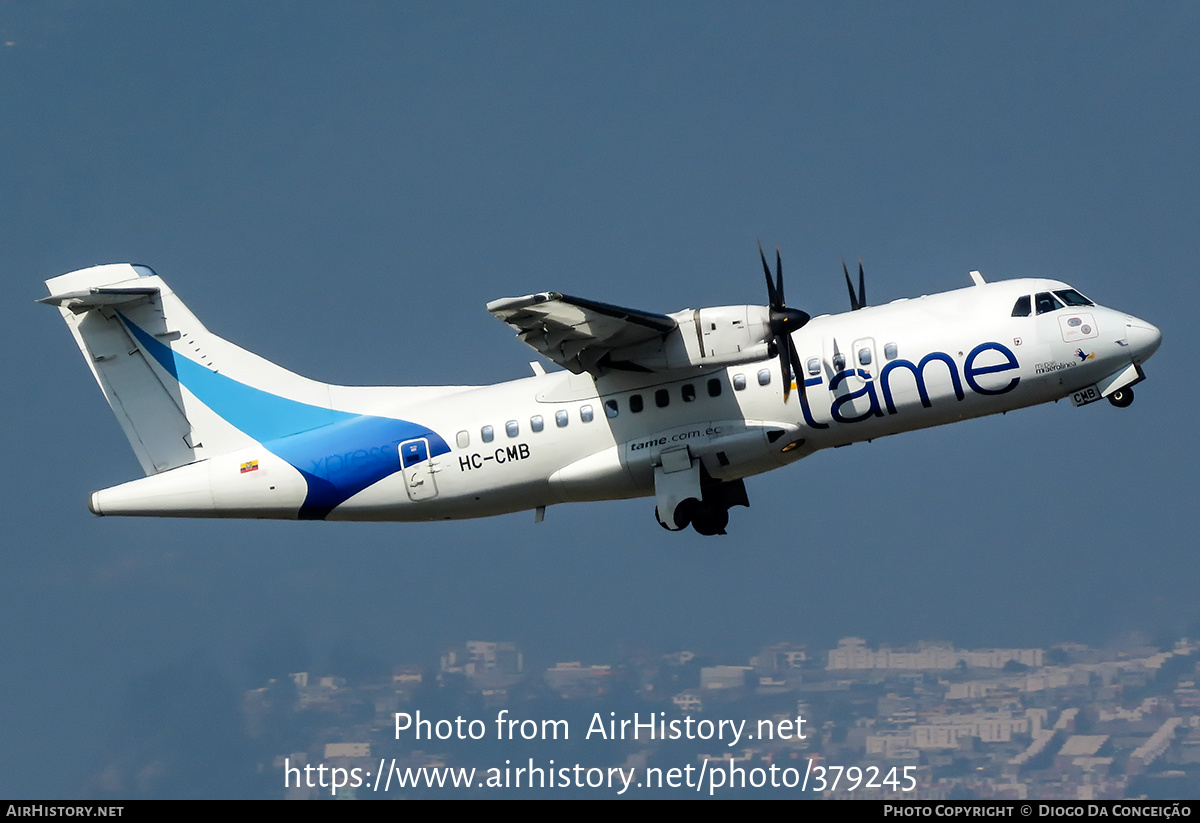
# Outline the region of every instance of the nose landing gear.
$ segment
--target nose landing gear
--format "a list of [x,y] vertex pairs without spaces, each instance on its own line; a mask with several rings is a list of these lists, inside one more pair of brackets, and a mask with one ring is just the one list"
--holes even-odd
[[1108,395],[1108,400],[1114,406],[1120,408],[1128,407],[1134,401],[1134,395],[1132,387],[1127,386],[1116,390]]

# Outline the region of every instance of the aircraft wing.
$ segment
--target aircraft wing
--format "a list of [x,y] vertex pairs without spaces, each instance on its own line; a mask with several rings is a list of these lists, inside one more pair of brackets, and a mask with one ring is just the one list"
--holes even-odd
[[[549,359],[577,374],[585,371],[596,375],[610,364],[607,358],[613,351],[655,339],[662,339],[677,327],[677,320],[665,315],[640,311],[552,292],[547,292],[519,297],[498,299],[487,304],[488,311],[519,331],[517,337]],[[649,371],[653,369],[626,363],[621,367]]]

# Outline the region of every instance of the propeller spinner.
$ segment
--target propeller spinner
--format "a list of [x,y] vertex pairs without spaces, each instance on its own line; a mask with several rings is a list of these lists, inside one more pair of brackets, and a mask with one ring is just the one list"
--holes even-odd
[[[774,282],[760,241],[759,249],[767,284],[769,300],[769,328],[771,336],[770,342],[777,352],[779,357],[784,387],[784,399],[786,403],[790,393],[794,375],[799,371],[799,357],[790,334],[802,327],[810,320],[810,315],[801,310],[787,308],[785,303],[780,252],[777,247],[775,277]],[[798,381],[800,393],[804,396],[804,384],[802,379]]]

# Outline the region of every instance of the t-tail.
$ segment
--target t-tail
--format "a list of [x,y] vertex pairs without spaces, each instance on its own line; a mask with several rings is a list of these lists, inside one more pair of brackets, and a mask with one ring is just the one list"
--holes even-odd
[[[147,477],[94,493],[88,505],[95,514],[160,515],[321,519],[353,495],[400,470],[399,444],[418,438],[426,440],[431,455],[449,451],[447,444],[430,429],[389,415],[430,395],[453,389],[355,388],[321,383],[290,372],[209,332],[151,268],[120,262],[80,270],[46,280],[51,295],[39,301],[58,307],[135,453]],[[363,450],[363,444],[371,445],[364,460],[332,460],[336,456]]]

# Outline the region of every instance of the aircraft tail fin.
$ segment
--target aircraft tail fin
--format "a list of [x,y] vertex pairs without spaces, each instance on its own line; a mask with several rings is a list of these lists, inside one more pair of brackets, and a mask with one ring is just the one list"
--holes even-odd
[[46,280],[51,295],[38,301],[58,307],[147,476],[275,438],[335,423],[340,415],[330,407],[330,386],[299,376],[210,333],[150,267],[121,263],[87,268]]

